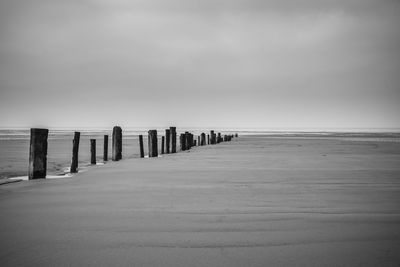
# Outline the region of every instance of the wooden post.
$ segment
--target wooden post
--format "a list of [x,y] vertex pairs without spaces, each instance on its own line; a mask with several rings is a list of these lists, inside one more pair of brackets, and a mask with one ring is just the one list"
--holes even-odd
[[190,133],[189,132],[185,132],[185,149],[188,150],[191,148],[191,147]]
[[103,161],[108,161],[108,135],[104,135],[104,139],[103,152]]
[[218,133],[217,139],[217,143],[220,143],[222,141],[221,134],[222,133]]
[[171,141],[171,153],[176,153],[176,127],[170,127]]
[[112,159],[113,161],[117,161],[122,159],[122,131],[121,127],[117,126],[116,125],[113,129],[112,144]]
[[200,136],[198,136],[197,141],[198,146],[200,146],[201,145]]
[[170,152],[170,131],[171,130],[167,129],[165,131],[165,138],[166,150],[166,154],[169,154]]
[[196,146],[197,144],[197,140],[193,140],[193,146]]
[[207,143],[209,146],[210,142],[210,136],[211,135],[207,134]]
[[181,151],[185,151],[186,149],[186,138],[185,134],[181,133],[183,134],[180,134],[180,145]]
[[201,133],[201,140],[200,145],[202,146],[206,145],[206,140],[205,133]]
[[47,164],[47,153],[48,141],[47,143],[48,135],[48,129],[44,129],[32,128],[30,132],[30,142],[29,163],[28,180],[43,178],[46,178]]
[[157,130],[149,130],[148,133],[148,145],[149,157],[158,157],[157,137]]
[[164,148],[165,138],[166,137],[162,136],[161,147],[161,154],[164,154]]
[[74,134],[73,145],[72,156],[72,160],[70,169],[70,173],[77,173],[78,169],[78,158],[79,146],[80,136],[80,132],[75,132]]
[[238,134],[236,132],[235,135],[236,139],[238,136]]
[[91,164],[94,165],[96,164],[96,139],[90,139],[90,143],[91,159]]
[[212,144],[216,144],[215,135],[214,130],[211,130],[210,133],[211,144],[214,145]]
[[143,140],[143,136],[141,135],[139,135],[139,139],[140,153],[140,157],[143,158],[144,158],[144,153]]

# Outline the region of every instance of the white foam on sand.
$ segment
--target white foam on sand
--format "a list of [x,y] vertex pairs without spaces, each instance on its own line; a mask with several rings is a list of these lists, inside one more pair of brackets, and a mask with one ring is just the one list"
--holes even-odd
[[[56,179],[69,178],[73,176],[72,174],[68,173],[61,175],[46,175],[46,179]],[[16,177],[12,177],[8,179],[15,180],[22,180],[27,181],[28,179],[29,181],[28,176],[20,176]]]

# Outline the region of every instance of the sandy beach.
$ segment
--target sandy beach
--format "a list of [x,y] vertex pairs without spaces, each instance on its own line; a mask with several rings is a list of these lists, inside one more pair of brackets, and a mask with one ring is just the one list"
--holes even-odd
[[0,266],[400,266],[400,142],[362,142],[337,139],[289,138],[249,136],[213,146],[197,147],[189,151],[147,159],[132,158],[91,168],[70,178],[19,182],[0,186]]

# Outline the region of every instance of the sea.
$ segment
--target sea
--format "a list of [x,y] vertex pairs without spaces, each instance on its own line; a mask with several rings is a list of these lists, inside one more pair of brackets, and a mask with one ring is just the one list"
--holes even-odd
[[[72,155],[72,142],[75,130],[81,133],[79,152],[79,170],[84,171],[91,167],[90,160],[90,139],[96,139],[96,152],[98,164],[104,164],[103,159],[103,145],[104,135],[109,135],[109,158],[111,158],[111,143],[112,129],[100,128],[70,129],[72,128],[55,128],[49,130],[47,162],[47,174],[53,176],[61,176],[67,174],[69,171]],[[345,141],[374,142],[400,142],[400,129],[327,129],[323,130],[317,129],[276,129],[243,128],[239,129],[213,129],[224,134],[233,134],[237,133],[242,139],[250,136],[254,138],[267,136],[271,138],[295,138],[318,139],[339,139]],[[0,179],[19,177],[26,177],[28,172],[30,133],[30,128],[0,128]],[[148,129],[142,128],[123,128],[123,146],[122,153],[123,159],[139,157],[139,145],[138,136],[143,134],[145,153],[147,156],[147,135]],[[189,131],[198,136],[201,132],[210,133],[203,128],[188,127],[184,128],[177,128],[177,133]],[[165,133],[165,128],[157,128],[159,137]],[[161,138],[159,138],[159,149],[161,146]],[[179,148],[179,139],[177,145]]]

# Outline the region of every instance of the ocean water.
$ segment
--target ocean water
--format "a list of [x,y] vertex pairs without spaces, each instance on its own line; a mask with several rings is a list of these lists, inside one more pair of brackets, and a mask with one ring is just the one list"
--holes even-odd
[[[218,132],[229,134],[237,133],[241,136],[263,137],[267,136],[273,138],[339,139],[345,141],[376,142],[400,142],[400,132],[370,131],[293,131],[253,129],[239,129],[235,131],[231,129],[214,129]],[[0,179],[13,177],[26,176],[28,171],[30,133],[30,129],[0,129]],[[49,129],[47,175],[60,175],[68,173],[72,156],[72,142],[74,134],[74,130],[70,129]],[[109,161],[111,157],[111,143],[112,129],[80,129],[81,134],[79,152],[79,170],[84,170],[90,166],[90,139],[97,139],[96,145],[97,163],[103,163],[103,145],[104,135],[109,135]],[[139,148],[138,135],[142,134],[144,138],[144,146],[145,154],[148,154],[147,147],[147,129],[138,128],[123,129],[123,159],[130,158],[139,157]],[[197,135],[206,130],[196,128],[178,128],[177,133],[189,131]],[[165,133],[164,129],[157,129],[159,137]],[[159,138],[159,151],[161,146],[161,138]],[[179,148],[179,139],[177,145]]]

